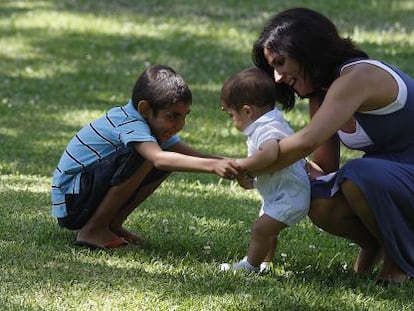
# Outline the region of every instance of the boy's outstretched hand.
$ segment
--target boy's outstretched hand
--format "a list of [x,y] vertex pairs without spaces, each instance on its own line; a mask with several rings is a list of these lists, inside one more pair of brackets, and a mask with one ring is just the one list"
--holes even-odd
[[223,158],[225,159],[218,159],[215,163],[213,167],[214,172],[222,178],[233,179],[240,174],[243,170],[243,168],[233,159]]

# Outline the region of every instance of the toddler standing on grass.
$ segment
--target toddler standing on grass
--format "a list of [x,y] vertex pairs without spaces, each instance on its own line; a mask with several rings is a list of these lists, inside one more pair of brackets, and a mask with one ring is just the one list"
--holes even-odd
[[231,178],[239,173],[238,164],[233,160],[200,153],[182,142],[176,134],[183,129],[192,101],[192,93],[180,75],[166,65],[154,65],[145,70],[138,78],[132,93],[132,98],[125,106],[112,108],[102,117],[90,123],[78,132],[69,143],[60,160],[54,174],[52,184],[52,215],[57,218],[59,225],[70,230],[78,230],[76,244],[92,248],[117,248],[130,243],[145,243],[140,236],[125,229],[122,225],[132,211],[158,188],[171,171],[183,171],[213,173],[225,178]]
[[305,160],[301,160],[282,170],[273,173],[267,170],[278,157],[278,142],[283,138],[294,133],[275,105],[277,97],[276,84],[266,73],[257,68],[248,68],[230,77],[223,85],[221,95],[222,110],[226,112],[232,119],[235,127],[247,136],[248,157],[236,160],[245,172],[238,175],[239,184],[246,189],[256,187],[262,196],[263,202],[259,217],[252,226],[250,243],[247,257],[233,266],[233,271],[242,269],[252,272],[259,272],[268,269],[269,264],[273,259],[277,244],[278,233],[285,228],[293,225],[306,216],[310,205],[310,184],[305,167]]

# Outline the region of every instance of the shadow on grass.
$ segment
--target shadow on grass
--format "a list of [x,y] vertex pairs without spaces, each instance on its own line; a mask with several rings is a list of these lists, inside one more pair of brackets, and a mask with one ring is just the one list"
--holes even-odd
[[[263,305],[263,310],[274,308],[282,301],[285,310],[307,306],[305,310],[325,310],[320,306],[312,306],[308,303],[319,299],[328,300],[329,295],[338,296],[341,292],[357,294],[364,299],[380,299],[393,301],[394,291],[399,290],[398,305],[411,304],[408,285],[407,295],[401,295],[401,289],[379,287],[369,280],[356,278],[350,271],[343,269],[343,261],[351,255],[344,242],[330,241],[331,236],[322,234],[306,221],[289,230],[291,235],[282,235],[280,241],[280,252],[288,253],[286,259],[278,257],[276,266],[278,273],[262,277],[251,277],[221,273],[218,269],[219,263],[243,257],[247,249],[248,233],[244,231],[249,228],[251,220],[256,217],[255,213],[249,213],[250,209],[258,210],[257,199],[221,192],[205,196],[203,192],[214,191],[215,184],[210,190],[206,184],[198,189],[193,185],[194,191],[186,191],[181,182],[194,183],[198,181],[184,180],[181,175],[179,180],[171,180],[172,184],[163,188],[134,213],[128,223],[132,230],[138,229],[148,237],[151,244],[149,249],[129,248],[112,251],[90,251],[73,246],[74,233],[57,227],[55,220],[49,216],[49,198],[47,194],[28,191],[3,191],[0,213],[0,223],[2,270],[7,271],[2,278],[2,286],[7,289],[7,299],[24,292],[27,297],[52,290],[59,295],[70,295],[71,291],[82,288],[104,293],[122,291],[126,293],[145,292],[171,304],[181,304],[183,300],[205,299],[209,297],[234,296],[236,305],[253,306]],[[351,310],[353,305],[345,300],[337,303],[341,310]],[[251,294],[250,301],[237,300],[237,296]],[[316,251],[307,247],[310,241],[321,247]],[[166,233],[164,219],[168,220],[169,229]],[[209,253],[205,253],[205,245],[211,246]],[[340,257],[335,255],[339,248],[342,252]]]
[[[91,253],[71,246],[75,233],[59,229],[50,215],[49,194],[8,190],[1,193],[0,214],[2,285],[11,296],[15,293],[68,289],[79,284],[109,292],[122,288],[152,292],[167,297],[179,305],[182,297],[204,297],[253,292],[252,305],[267,304],[260,297],[268,297],[272,307],[277,307],[276,297],[292,309],[323,310],[320,306],[311,306],[290,289],[296,289],[303,297],[354,290],[355,294],[374,299],[393,300],[394,289],[382,290],[341,270],[343,261],[352,262],[353,250],[344,250],[340,258],[330,262],[338,253],[338,247],[333,240],[304,225],[292,229],[292,234],[281,240],[280,250],[288,254],[287,269],[294,272],[289,278],[269,277],[253,280],[253,289],[245,278],[219,275],[214,271],[186,270],[185,265],[179,270],[163,268],[151,270],[154,258],[168,265],[174,265],[185,260],[196,266],[210,265],[243,256],[247,249],[248,231],[260,205],[257,199],[224,194],[208,187],[209,194],[201,187],[189,192],[183,185],[206,184],[218,182],[216,177],[199,178],[194,174],[172,180],[179,193],[169,193],[169,188],[159,192],[132,215],[127,224],[134,230],[143,231],[154,247],[147,250],[122,250],[111,253]],[[198,126],[202,123],[218,128],[216,120],[205,120],[205,115],[216,116],[219,87],[227,76],[240,68],[251,64],[250,51],[221,45],[208,35],[190,35],[182,31],[172,30],[157,37],[81,32],[65,29],[56,32],[43,29],[16,28],[12,20],[16,16],[50,9],[81,14],[90,13],[138,23],[150,16],[159,24],[166,18],[178,21],[187,20],[197,26],[196,20],[217,25],[230,22],[238,32],[258,33],[270,12],[287,7],[287,2],[269,2],[258,8],[253,3],[242,7],[235,1],[204,1],[198,5],[180,0],[172,7],[168,1],[139,1],[100,1],[43,1],[44,7],[22,8],[10,2],[7,8],[0,4],[0,18],[11,18],[10,27],[2,28],[2,38],[19,38],[34,51],[32,55],[23,57],[0,56],[0,94],[0,133],[1,147],[0,174],[51,176],[57,162],[68,141],[81,125],[75,116],[85,111],[103,111],[112,106],[125,104],[138,74],[150,63],[167,63],[176,68],[194,89],[194,118]],[[393,26],[397,15],[402,25],[411,25],[413,10],[379,10],[372,2],[353,3],[339,14],[335,8],[309,1],[301,2],[336,16],[341,30],[352,31],[354,27],[376,31]],[[362,45],[374,58],[382,58],[414,74],[407,59],[412,58],[414,53],[410,43],[376,44],[363,41]],[[315,254],[309,250],[309,243],[318,244],[333,244]],[[190,142],[209,151],[202,138],[192,137],[190,132]],[[235,135],[230,133],[215,150],[222,151]],[[125,261],[122,265],[107,264],[108,257]],[[387,26],[381,18],[365,18],[389,13]],[[412,297],[408,295],[399,298],[401,304],[410,304]],[[352,304],[337,302],[346,309],[353,309]],[[165,232],[164,219],[168,221],[170,231]],[[261,288],[271,288],[268,293],[262,293]],[[208,254],[203,246],[210,246]],[[129,268],[127,262],[133,262],[133,267]],[[214,87],[202,88],[210,83]]]
[[[2,54],[0,80],[5,82],[0,88],[2,99],[0,103],[1,138],[4,149],[2,156],[2,173],[12,173],[17,171],[45,176],[51,175],[60,156],[70,138],[81,125],[77,124],[71,125],[64,118],[65,114],[91,110],[104,111],[112,106],[125,104],[129,97],[136,77],[150,63],[167,63],[176,68],[191,86],[216,85],[216,89],[208,90],[194,86],[194,109],[198,123],[211,124],[201,116],[218,114],[219,88],[224,79],[240,68],[251,65],[249,49],[244,52],[217,42],[208,34],[190,34],[177,30],[161,32],[159,37],[141,35],[111,34],[87,31],[79,32],[69,29],[52,30],[31,28],[19,28],[12,26],[3,28],[2,34],[4,38],[12,38],[18,35],[34,52],[30,57],[12,58]],[[154,23],[162,23],[167,11],[169,21],[176,20],[179,25],[183,19],[193,23],[200,21],[213,24],[233,23],[239,31],[259,31],[263,23],[260,18],[268,15],[271,8],[280,10],[286,5],[262,4],[263,6],[248,5],[235,9],[233,1],[219,2],[204,2],[197,6],[181,0],[172,6],[167,2],[154,3],[147,0],[139,3],[104,1],[95,2],[75,1],[45,1],[41,7],[22,8],[10,2],[0,8],[0,16],[14,16],[46,10],[70,11],[80,15],[90,13],[129,22],[145,21],[147,16],[154,18]],[[399,65],[410,73],[414,73],[406,59],[414,56],[409,43],[383,44],[361,43],[363,47],[376,57],[383,58]],[[354,5],[342,13],[343,21],[354,27],[355,23],[368,24],[371,29],[380,31],[383,26],[379,21],[367,23],[366,18],[389,7],[384,3],[375,5],[369,1],[358,4],[362,9],[355,11]],[[396,15],[402,18],[409,16],[411,11],[390,6],[390,20]],[[201,140],[194,140],[195,145],[207,149]],[[319,5],[328,12],[334,9]],[[351,9],[354,14],[349,21]],[[246,18],[256,13],[257,17]],[[364,18],[358,17],[362,11]],[[291,125],[298,130],[297,125]]]

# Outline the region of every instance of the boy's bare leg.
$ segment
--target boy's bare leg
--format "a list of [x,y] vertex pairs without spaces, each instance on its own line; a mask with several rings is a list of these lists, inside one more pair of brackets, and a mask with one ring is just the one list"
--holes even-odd
[[110,230],[110,224],[118,212],[140,185],[153,166],[150,162],[146,161],[142,165],[139,170],[132,175],[129,179],[120,184],[110,188],[95,212],[89,220],[79,231],[77,235],[77,241],[86,242],[100,247],[104,247],[115,240],[120,238],[119,236]]
[[287,227],[287,225],[275,220],[267,215],[263,215],[254,222],[252,230],[247,260],[252,266],[258,267],[261,263],[275,248],[274,238],[278,235],[281,230]]
[[168,176],[167,173],[165,176],[153,182],[141,187],[128,204],[127,204],[121,209],[118,212],[110,223],[110,227],[111,231],[121,237],[125,238],[128,242],[141,245],[145,245],[146,241],[140,236],[127,230],[123,227],[123,223],[132,212],[134,210],[149,196],[153,193]]

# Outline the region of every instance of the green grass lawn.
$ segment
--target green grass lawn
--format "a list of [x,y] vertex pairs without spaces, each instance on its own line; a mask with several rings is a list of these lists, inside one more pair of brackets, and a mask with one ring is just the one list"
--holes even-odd
[[[260,277],[219,272],[220,263],[239,260],[246,254],[251,223],[256,217],[260,204],[259,196],[253,191],[244,191],[234,183],[211,175],[175,173],[126,222],[131,230],[141,232],[151,243],[146,249],[130,247],[113,251],[90,251],[73,246],[75,233],[58,228],[50,213],[50,184],[53,171],[66,144],[77,130],[112,106],[125,104],[129,98],[136,78],[149,64],[162,63],[170,65],[183,75],[193,91],[194,101],[185,129],[181,135],[184,141],[205,152],[229,155],[245,155],[244,137],[234,129],[230,119],[220,111],[219,94],[222,82],[234,72],[251,64],[251,46],[267,19],[280,10],[295,6],[305,6],[319,10],[332,18],[343,35],[349,35],[374,58],[380,58],[414,75],[414,1],[347,1],[331,0],[309,1],[162,0],[119,1],[105,0],[96,1],[76,0],[12,1],[2,0],[0,4],[0,304],[0,310],[378,310],[413,310],[414,283],[398,287],[382,287],[373,283],[374,276],[359,278],[353,275],[351,267],[357,251],[356,246],[320,231],[307,219],[282,233],[272,274]],[[287,117],[296,130],[308,123],[307,106],[301,102]],[[345,161],[359,154],[345,151],[341,160]]]

